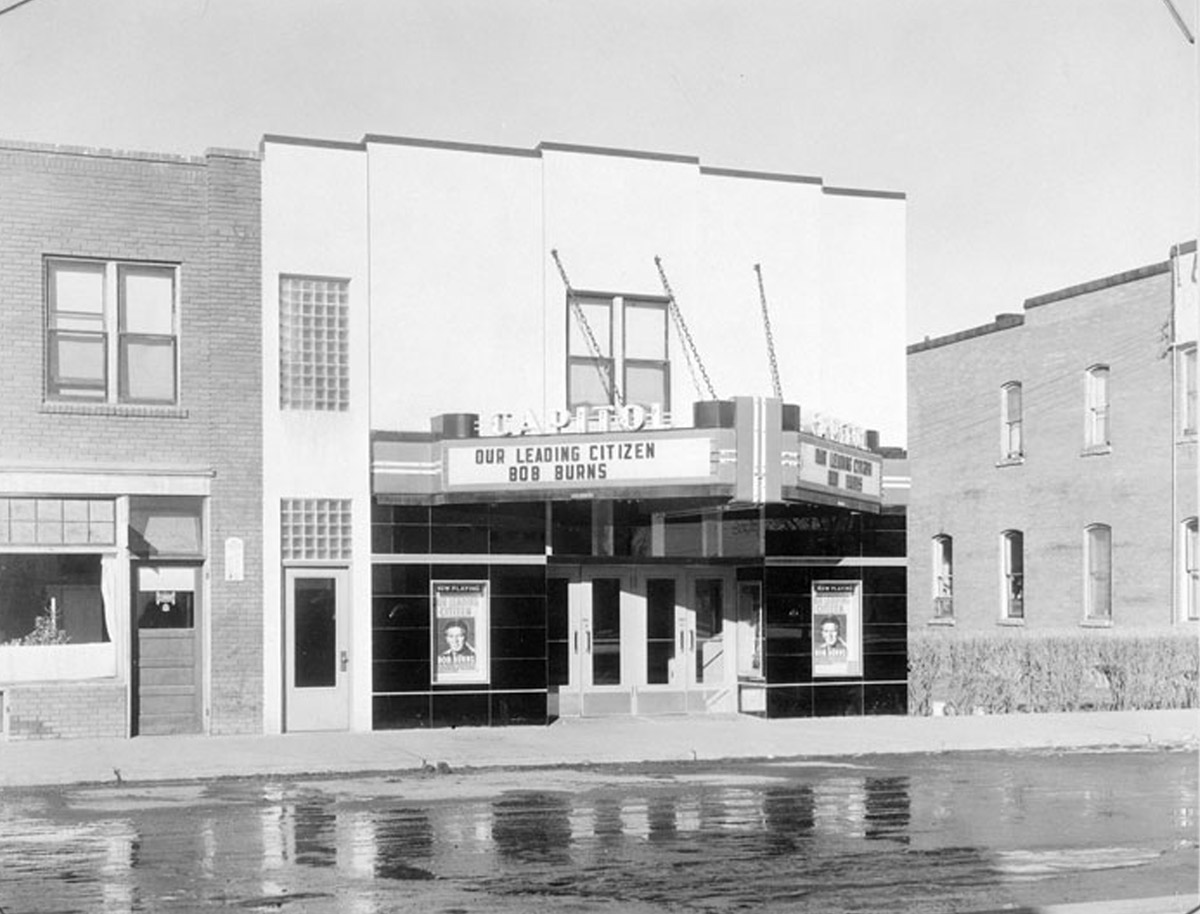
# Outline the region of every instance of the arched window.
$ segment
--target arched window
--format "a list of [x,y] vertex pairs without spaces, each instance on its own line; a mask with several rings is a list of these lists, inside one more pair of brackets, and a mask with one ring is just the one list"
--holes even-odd
[[1002,387],[1001,413],[1002,411],[1001,442],[1001,458],[1007,460],[1017,460],[1023,456],[1022,416],[1023,412],[1022,395],[1022,386],[1020,382],[1009,382]]
[[951,536],[943,534],[932,537],[932,577],[934,617],[940,619],[952,619],[954,615],[953,590],[953,541]]
[[1198,531],[1198,518],[1192,517],[1183,522],[1182,551],[1182,568],[1183,576],[1181,592],[1181,599],[1183,606],[1183,618],[1190,620],[1200,619],[1200,554],[1200,531]]
[[1110,444],[1109,417],[1109,367],[1105,365],[1094,365],[1087,370],[1086,379],[1085,446],[1089,448],[1102,448]]
[[1112,536],[1110,527],[1103,524],[1094,524],[1085,529],[1085,618],[1090,621],[1112,621]]
[[1002,612],[1005,619],[1024,620],[1024,560],[1023,533],[1018,530],[1006,530],[1001,535],[1002,561]]

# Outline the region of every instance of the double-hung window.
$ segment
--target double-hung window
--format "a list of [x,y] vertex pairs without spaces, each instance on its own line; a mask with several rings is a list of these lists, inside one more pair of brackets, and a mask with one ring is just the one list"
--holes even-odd
[[46,259],[47,320],[46,341],[46,394],[48,399],[143,404],[174,404],[178,402],[178,267],[174,265],[60,258]]
[[596,406],[612,404],[614,399],[613,319],[614,303],[612,299],[596,296],[579,296],[569,305],[568,322],[568,406],[573,409],[579,406]]
[[1180,431],[1183,436],[1194,436],[1197,432],[1197,346],[1194,344],[1180,350],[1179,357],[1180,379]]
[[1094,524],[1085,529],[1085,617],[1087,621],[1107,622],[1112,620],[1112,536],[1110,527],[1102,524]]
[[630,297],[596,293],[577,293],[568,298],[568,364],[567,395],[568,407],[614,405],[618,403],[648,407],[653,404],[669,411],[670,383],[667,300],[653,297]]
[[1085,447],[1090,449],[1105,448],[1110,444],[1109,431],[1109,367],[1104,365],[1094,365],[1086,371]]
[[1184,521],[1182,534],[1182,570],[1183,574],[1181,600],[1183,604],[1183,617],[1188,620],[1200,620],[1200,528],[1197,517],[1191,517]]
[[932,542],[933,552],[933,595],[934,617],[938,619],[954,619],[953,584],[953,538],[945,533],[934,537]]
[[1003,460],[1020,460],[1023,456],[1023,417],[1022,386],[1020,382],[1010,382],[1001,388],[1001,411],[1002,415],[1001,430],[1001,456]]
[[1001,534],[1002,566],[1002,614],[1004,619],[1013,620],[1024,619],[1024,558],[1023,533],[1018,530],[1007,530]]

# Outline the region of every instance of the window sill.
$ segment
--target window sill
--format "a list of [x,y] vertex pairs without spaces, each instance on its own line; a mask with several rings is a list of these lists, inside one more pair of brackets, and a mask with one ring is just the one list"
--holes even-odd
[[1106,444],[1102,445],[1094,445],[1086,446],[1081,452],[1081,457],[1098,456],[1108,455],[1112,453],[1112,448],[1111,444]]
[[997,625],[1005,627],[1024,627],[1026,623],[1024,618],[1003,618],[997,621]]
[[1025,459],[1024,454],[1017,456],[1012,456],[1004,458],[996,462],[995,466],[999,468],[1024,465]]
[[1177,444],[1196,444],[1198,436],[1195,430],[1186,429],[1178,434],[1176,441]]
[[172,406],[128,404],[46,401],[41,404],[39,411],[44,414],[153,418],[188,419],[189,413],[186,408]]
[[1083,628],[1113,628],[1113,623],[1111,619],[1085,619],[1079,624]]
[[935,626],[954,627],[957,621],[953,618],[933,618],[926,621],[927,626]]

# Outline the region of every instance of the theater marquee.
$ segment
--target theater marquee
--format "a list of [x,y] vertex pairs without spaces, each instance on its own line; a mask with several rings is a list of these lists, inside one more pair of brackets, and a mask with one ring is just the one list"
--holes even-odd
[[574,488],[582,484],[600,487],[604,485],[706,479],[712,475],[712,440],[708,437],[623,437],[618,440],[568,441],[548,439],[536,444],[528,438],[518,444],[496,443],[495,439],[478,441],[466,446],[447,445],[445,451],[445,485],[447,490],[468,489],[500,490],[525,487],[543,489]]

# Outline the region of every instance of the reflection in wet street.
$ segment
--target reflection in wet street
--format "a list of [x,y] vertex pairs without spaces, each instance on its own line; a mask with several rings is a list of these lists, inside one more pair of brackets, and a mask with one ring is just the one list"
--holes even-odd
[[234,780],[205,783],[11,791],[0,797],[0,909],[3,913],[264,910],[369,914],[392,912],[755,910],[945,912],[1194,892],[1197,878],[1196,754],[1164,751],[1139,753],[990,753],[857,759],[850,762],[801,761],[643,766],[292,781]]

